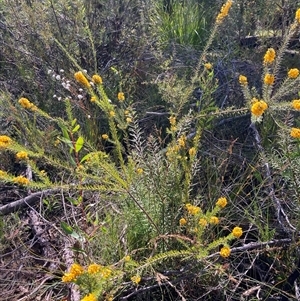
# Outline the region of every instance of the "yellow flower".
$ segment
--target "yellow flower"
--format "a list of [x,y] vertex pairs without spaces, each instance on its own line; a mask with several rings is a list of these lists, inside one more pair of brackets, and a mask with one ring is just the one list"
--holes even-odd
[[119,92],[118,95],[118,100],[121,102],[125,100],[125,97],[123,92]]
[[204,66],[207,70],[211,70],[212,68],[212,64],[210,63],[205,63]]
[[109,114],[110,117],[114,117],[115,116],[115,112],[114,111],[110,111]]
[[113,301],[113,296],[109,295],[105,297],[107,298],[104,300],[109,301]]
[[187,205],[185,206],[189,214],[194,215],[195,215],[199,214],[201,210],[200,207],[189,204],[185,204]]
[[241,227],[234,227],[234,229],[232,231],[233,236],[237,238],[240,238],[242,236],[243,232]]
[[189,149],[189,155],[192,157],[196,155],[196,149],[197,148],[193,147]]
[[215,216],[212,216],[210,219],[209,223],[210,221],[210,223],[215,225],[219,223],[219,218]]
[[264,83],[268,85],[272,85],[273,84],[275,79],[274,75],[270,74],[266,74],[264,78]]
[[179,221],[179,225],[182,226],[186,225],[187,224],[187,220],[185,218],[181,218]]
[[104,267],[101,271],[101,276],[106,279],[107,278],[111,275],[112,271],[110,268]]
[[186,143],[186,138],[183,134],[178,140],[178,145],[181,147],[185,147]]
[[229,10],[232,5],[232,1],[230,0],[229,0],[222,6],[221,10],[216,19],[216,23],[219,24],[223,21],[223,20],[228,14]]
[[34,106],[27,98],[20,98],[18,102],[23,108],[30,109]]
[[26,177],[22,176],[18,176],[13,179],[13,180],[16,184],[25,185],[26,185],[30,182]]
[[92,76],[92,81],[96,84],[102,84],[103,83],[102,78],[102,77],[96,74]]
[[11,144],[12,140],[11,138],[5,135],[0,135],[0,150],[1,148],[5,148],[7,147]]
[[80,300],[83,301],[97,301],[97,299],[95,295],[91,293],[88,295],[87,295],[82,299]]
[[89,274],[95,274],[99,272],[101,270],[102,266],[97,264],[92,264],[90,265],[89,265],[87,270]]
[[141,168],[137,168],[136,172],[138,173],[136,174],[140,174],[139,175],[143,173],[145,171]]
[[290,133],[291,137],[296,138],[300,138],[300,128],[292,128]]
[[288,71],[288,77],[292,79],[294,79],[298,77],[299,75],[299,69],[295,68],[291,69]]
[[274,49],[273,48],[269,48],[266,53],[264,57],[264,62],[265,66],[267,64],[271,64],[275,59],[276,53]]
[[110,137],[106,134],[102,134],[101,138],[102,136],[102,139],[106,140]]
[[224,197],[222,197],[218,199],[216,203],[216,205],[222,208],[224,208],[227,204],[227,199]]
[[200,226],[205,227],[206,227],[208,223],[206,219],[202,218],[201,218],[198,223]]
[[175,126],[176,124],[176,117],[175,116],[171,116],[170,118],[169,116],[170,125]]
[[138,275],[134,275],[136,276],[131,277],[131,281],[135,284],[139,284],[141,280],[141,277]]
[[239,78],[239,83],[244,86],[248,85],[247,77],[242,75],[240,75]]
[[77,81],[78,82],[87,88],[90,88],[91,86],[89,82],[85,76],[80,70],[78,73],[77,71],[74,75],[74,76]]
[[27,160],[28,158],[28,154],[24,151],[20,151],[22,152],[18,152],[16,155],[16,158],[20,160]]
[[131,123],[132,122],[132,118],[128,117],[127,116],[126,121],[127,123]]
[[230,248],[227,246],[225,246],[221,248],[220,252],[220,256],[224,257],[225,258],[229,257],[231,252]]
[[62,277],[62,282],[73,282],[71,281],[75,280],[76,276],[74,274],[70,273],[65,273]]
[[6,172],[2,170],[0,170],[0,177],[3,177],[7,175],[7,172]]
[[300,99],[296,99],[292,101],[292,107],[296,110],[300,110]]
[[297,10],[295,15],[295,19],[299,24],[300,22],[300,8],[298,9]]
[[76,263],[75,263],[71,265],[70,269],[70,273],[71,273],[77,276],[81,275],[84,271],[83,267],[80,265]]
[[129,262],[131,259],[132,258],[128,255],[124,257],[124,261],[127,262]]
[[257,101],[254,103],[253,104],[251,108],[251,113],[256,116],[261,116],[268,107],[267,103],[262,100],[261,101]]
[[90,100],[92,102],[96,102],[97,99],[96,96],[92,96]]

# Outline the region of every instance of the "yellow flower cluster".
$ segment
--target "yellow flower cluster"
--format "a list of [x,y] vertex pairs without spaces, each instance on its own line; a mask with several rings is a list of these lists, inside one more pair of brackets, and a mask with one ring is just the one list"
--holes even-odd
[[100,272],[100,271],[102,268],[102,266],[97,264],[92,264],[90,265],[89,265],[87,270],[89,274],[95,274],[99,272]]
[[225,246],[221,248],[220,252],[220,256],[224,257],[225,258],[229,257],[231,252],[230,248],[227,246]]
[[115,113],[112,109],[109,113],[110,118],[111,117],[115,117],[116,114]]
[[12,142],[11,138],[5,135],[0,135],[0,149],[8,147]]
[[275,60],[276,54],[275,50],[273,48],[269,48],[266,53],[264,57],[264,63],[265,65],[270,64]]
[[96,96],[92,96],[90,100],[92,102],[96,102],[97,99]]
[[136,173],[139,175],[143,174],[144,170],[141,168],[137,168]]
[[18,102],[23,108],[30,109],[33,111],[36,111],[37,109],[37,107],[26,98],[20,98]]
[[62,278],[62,282],[71,282],[75,280],[76,280],[76,278],[82,274],[83,274],[84,270],[83,267],[78,264],[75,263],[71,265],[70,270],[69,272],[64,274]]
[[201,218],[201,220],[200,218],[198,224],[203,227],[206,227],[208,223],[206,219],[205,218]]
[[135,284],[139,284],[141,280],[141,277],[138,275],[133,276],[131,277],[131,281]]
[[229,13],[229,9],[230,9],[232,5],[232,1],[230,0],[228,0],[222,7],[219,14],[218,15],[216,19],[216,23],[219,24],[221,23],[228,14]]
[[190,148],[188,152],[189,152],[190,157],[194,157],[196,154],[196,149],[197,148],[193,147],[191,148]]
[[289,70],[288,73],[288,77],[292,79],[294,79],[298,77],[299,75],[299,69],[295,68],[293,68]]
[[19,160],[27,160],[28,159],[28,155],[25,151],[21,151],[16,154],[16,158]]
[[91,86],[89,82],[83,73],[84,72],[78,71],[80,72],[76,72],[74,75],[75,78],[77,82],[78,82],[87,88],[90,88]]
[[227,199],[224,197],[222,197],[218,199],[216,203],[216,205],[222,208],[224,208],[227,204]]
[[256,116],[261,116],[268,107],[267,103],[264,101],[263,100],[259,101],[258,100],[254,98],[253,100],[254,102],[251,108],[251,113]]
[[186,136],[182,135],[183,136],[179,136],[181,137],[177,140],[178,144],[181,148],[185,147],[186,143]]
[[182,226],[186,225],[187,224],[187,220],[185,218],[181,218],[179,221],[179,225]]
[[291,137],[295,138],[297,138],[295,139],[300,138],[300,128],[292,128],[290,133]]
[[296,99],[292,101],[292,107],[296,110],[300,110],[300,99]]
[[30,182],[26,177],[22,176],[18,176],[13,179],[13,181],[17,184],[22,185],[26,185]]
[[212,68],[212,64],[210,63],[205,63],[204,66],[207,70],[211,70]]
[[97,301],[97,299],[95,295],[91,293],[90,294],[86,296],[82,299],[80,300],[83,301]]
[[240,238],[242,236],[243,232],[241,227],[234,227],[234,229],[232,231],[233,236],[237,238]]
[[300,7],[296,12],[295,16],[295,20],[300,24]]
[[216,225],[219,224],[219,218],[215,216],[213,216],[211,217],[209,222],[212,224]]
[[110,268],[106,267],[102,267],[100,271],[100,275],[105,279],[109,278],[110,274],[111,276],[112,270]]
[[242,75],[240,75],[239,78],[239,83],[244,86],[248,85],[247,77]]
[[175,116],[171,116],[170,118],[169,116],[170,125],[175,126],[176,124],[176,117]]
[[194,215],[196,215],[200,213],[201,211],[200,207],[192,205],[188,203],[188,204],[185,205],[186,208],[189,214]]
[[96,84],[102,84],[103,83],[102,78],[102,77],[96,74],[92,76],[92,81]]
[[8,173],[2,170],[0,170],[0,177],[5,177],[7,174]]
[[106,140],[110,137],[106,134],[102,134],[102,136],[101,136],[103,140]]
[[121,102],[123,102],[125,100],[125,96],[123,92],[119,92],[117,97],[119,98],[117,99]]
[[264,78],[264,83],[267,85],[271,85],[273,84],[275,79],[274,75],[270,74],[266,74]]

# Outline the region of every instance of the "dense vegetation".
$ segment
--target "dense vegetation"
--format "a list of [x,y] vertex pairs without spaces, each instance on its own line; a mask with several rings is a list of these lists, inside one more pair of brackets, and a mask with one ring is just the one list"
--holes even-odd
[[299,34],[300,30],[300,2],[291,0],[265,1],[130,0],[16,1],[0,0],[0,28],[1,34],[0,63],[0,300],[246,300],[299,300],[300,255],[298,246],[300,207],[300,90]]

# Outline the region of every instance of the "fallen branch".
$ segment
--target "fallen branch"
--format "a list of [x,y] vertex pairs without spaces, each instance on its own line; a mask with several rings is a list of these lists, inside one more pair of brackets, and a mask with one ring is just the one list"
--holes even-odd
[[26,197],[10,203],[0,207],[0,215],[6,215],[8,214],[16,211],[22,207],[24,207],[27,205],[32,205],[36,202],[46,197],[47,196],[59,191],[59,189],[50,189],[42,191],[34,193],[33,193]]

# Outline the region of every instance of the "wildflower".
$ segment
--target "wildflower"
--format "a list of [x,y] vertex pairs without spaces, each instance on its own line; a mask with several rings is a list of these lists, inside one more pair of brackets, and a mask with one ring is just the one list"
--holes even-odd
[[182,226],[186,225],[187,224],[187,220],[185,218],[181,218],[179,221],[179,225]]
[[92,81],[96,84],[102,84],[103,83],[102,78],[101,76],[95,74],[95,75],[92,76]]
[[17,184],[22,185],[26,185],[30,182],[26,177],[22,176],[18,176],[13,179],[13,181]]
[[171,116],[170,118],[169,116],[170,125],[175,126],[176,124],[176,117],[175,116]]
[[0,138],[0,149],[3,148],[4,148],[8,147],[11,143],[12,142],[11,138],[5,135],[1,135]]
[[185,204],[187,205],[185,206],[189,214],[194,215],[195,215],[199,214],[201,210],[200,207],[192,205],[188,203],[189,204]]
[[227,246],[225,246],[221,248],[220,252],[220,256],[224,257],[225,258],[229,257],[231,252],[230,248]]
[[80,265],[76,263],[75,263],[71,265],[70,269],[70,273],[72,273],[77,276],[81,275],[84,271],[83,267]]
[[292,101],[292,107],[296,110],[300,110],[300,99],[296,99]]
[[212,68],[212,64],[210,63],[205,63],[204,66],[207,70],[211,70]]
[[139,175],[143,173],[145,171],[141,168],[137,168],[136,172],[138,173],[136,174],[140,174]]
[[110,117],[114,117],[115,116],[115,112],[114,111],[110,111],[109,114]]
[[80,300],[83,301],[97,301],[97,299],[95,295],[91,293],[88,295],[87,295],[82,299]]
[[33,105],[27,98],[20,98],[18,102],[23,108],[30,109],[34,106]]
[[0,177],[3,177],[7,175],[7,172],[6,172],[2,170],[0,170]]
[[291,137],[296,138],[300,138],[300,128],[292,128],[290,133]]
[[293,68],[289,70],[288,73],[288,77],[292,79],[294,79],[298,77],[299,75],[299,69],[295,68]]
[[275,79],[274,75],[270,74],[266,74],[264,78],[264,83],[267,85],[271,85],[273,84]]
[[28,154],[24,151],[20,151],[22,152],[18,152],[16,155],[16,158],[20,160],[27,160],[28,158]]
[[76,278],[74,274],[70,273],[65,273],[62,277],[62,282],[72,282]]
[[129,262],[131,259],[132,258],[128,255],[124,257],[124,261],[127,262]]
[[98,273],[101,269],[102,267],[100,265],[96,264],[93,264],[89,265],[87,270],[89,274],[94,274]]
[[233,236],[237,238],[240,238],[242,236],[243,232],[241,227],[234,227],[234,229],[232,231]]
[[193,147],[189,149],[189,155],[192,157],[196,155],[196,149],[197,148]]
[[141,280],[141,277],[138,275],[134,275],[136,276],[131,277],[131,281],[135,284],[139,284]]
[[107,298],[104,300],[108,301],[112,301],[113,300],[113,296],[109,295],[105,297]]
[[74,75],[75,79],[81,84],[87,88],[90,88],[91,86],[89,82],[83,73],[84,72],[78,71],[80,72],[76,72]]
[[97,99],[96,96],[92,96],[90,100],[92,102],[96,102]]
[[186,138],[183,134],[178,140],[178,145],[181,147],[185,147],[186,142]]
[[119,92],[118,95],[118,100],[121,102],[125,100],[125,97],[123,92]]
[[103,140],[106,140],[110,137],[106,134],[102,134],[102,136],[101,136]]
[[200,218],[198,224],[203,227],[206,227],[208,223],[206,219],[205,218],[201,218],[201,220]]
[[219,223],[219,218],[215,216],[212,216],[210,219],[209,223],[210,221],[210,223],[215,225]]
[[239,83],[244,86],[248,85],[247,77],[242,75],[240,75],[239,78]]
[[295,19],[300,25],[300,8],[298,9],[297,10],[295,15]]
[[270,64],[275,60],[276,53],[274,49],[273,48],[269,48],[266,53],[264,57],[264,63],[265,65]]
[[222,208],[224,208],[227,204],[227,199],[224,197],[222,197],[218,199],[216,203],[216,205]]
[[251,108],[251,113],[256,116],[261,116],[268,107],[267,103],[262,100],[260,101],[258,101],[254,102]]
[[229,0],[222,6],[221,10],[216,19],[216,23],[219,24],[223,21],[224,18],[228,15],[230,7],[232,6],[232,2],[233,1]]
[[127,123],[131,123],[132,122],[132,118],[128,117],[127,116],[126,121]]

